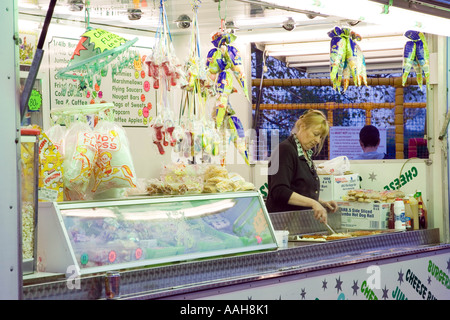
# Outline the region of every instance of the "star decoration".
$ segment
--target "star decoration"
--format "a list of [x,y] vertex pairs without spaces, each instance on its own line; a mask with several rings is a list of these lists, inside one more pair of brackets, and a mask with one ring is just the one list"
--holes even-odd
[[327,282],[325,278],[322,282],[322,287],[324,291],[327,289]]
[[431,283],[431,278],[429,275],[427,280],[428,284],[429,286]]
[[340,280],[340,275],[338,280],[337,278],[336,280],[336,284],[335,288],[337,288],[337,293],[339,293],[339,291],[342,291],[342,287],[341,286],[343,282],[343,281]]
[[383,293],[383,294],[382,298],[384,299],[388,299],[388,293],[389,289],[386,288],[386,284],[384,289],[382,289]]
[[80,40],[77,45],[71,58],[71,60],[73,59],[75,55],[81,56],[80,55],[80,50],[87,50],[87,48],[82,44],[88,39],[85,37],[81,37]]
[[376,175],[373,171],[370,175],[369,173],[369,178],[372,182],[376,180]]
[[302,297],[302,299],[306,299],[305,298],[306,293],[305,288],[302,288],[301,290],[301,294],[300,294]]
[[403,281],[404,283],[403,276],[404,274],[401,269],[400,272],[398,274],[399,276],[397,281],[401,282],[400,283],[400,286]]
[[359,287],[357,283],[359,281],[357,280],[358,281],[353,281],[354,283],[352,287],[351,287],[353,290],[353,295],[354,295],[356,294],[357,296],[357,292],[359,288]]

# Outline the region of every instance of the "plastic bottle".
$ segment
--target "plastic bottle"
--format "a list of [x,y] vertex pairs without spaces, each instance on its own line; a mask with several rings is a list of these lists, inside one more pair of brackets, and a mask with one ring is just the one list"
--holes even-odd
[[397,198],[394,203],[395,225],[394,223],[395,229],[396,230],[402,231],[406,230],[405,217],[405,206],[403,200],[399,198]]
[[425,204],[423,200],[421,191],[419,190],[417,190],[415,196],[418,202],[419,212],[419,228],[422,229],[427,229],[427,220],[428,222],[427,216],[427,212]]
[[411,209],[412,215],[412,228],[413,230],[417,230],[419,229],[419,225],[418,206],[418,202],[412,193],[409,196],[409,201]]
[[405,218],[406,230],[409,231],[413,230],[413,218],[409,197],[405,197],[403,200],[405,207]]
[[425,212],[423,207],[423,203],[420,201],[418,202],[419,220],[419,228],[422,229],[426,229],[426,223]]
[[394,203],[391,203],[388,217],[388,229],[394,229],[395,227],[395,220],[394,207]]

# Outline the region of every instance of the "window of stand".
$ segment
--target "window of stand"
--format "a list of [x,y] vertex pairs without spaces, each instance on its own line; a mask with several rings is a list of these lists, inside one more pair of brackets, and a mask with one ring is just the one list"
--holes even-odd
[[[410,85],[404,87],[391,85],[361,86],[351,86],[343,93],[339,93],[330,86],[317,85],[319,86],[271,86],[263,87],[255,129],[258,135],[257,150],[254,151],[255,160],[268,160],[271,154],[273,143],[281,142],[288,137],[296,121],[302,113],[309,109],[318,109],[326,114],[331,127],[349,127],[360,128],[367,124],[372,124],[385,133],[385,159],[429,158],[426,142],[426,86]],[[297,69],[287,67],[285,63],[273,57],[267,56],[265,63],[268,71],[264,73],[264,79],[308,79],[308,74]],[[263,64],[263,53],[252,44],[252,79],[261,79]],[[395,109],[400,100],[403,106],[403,137],[396,135],[396,124]],[[315,156],[314,160],[326,160],[334,157],[329,135],[320,154]],[[373,78],[389,79],[387,83],[394,84],[401,73],[373,73],[367,75],[368,79]],[[253,118],[255,117],[259,91],[259,85],[255,85],[252,90]],[[401,151],[399,146],[404,146]],[[415,77],[414,73],[409,77]]]

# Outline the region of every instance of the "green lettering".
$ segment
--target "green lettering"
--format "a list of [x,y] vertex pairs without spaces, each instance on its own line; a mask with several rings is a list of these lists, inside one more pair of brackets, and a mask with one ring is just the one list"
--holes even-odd
[[416,167],[412,167],[411,169],[413,177],[417,177],[418,173],[418,171]]
[[401,186],[404,186],[406,183],[404,174],[403,173],[400,177],[400,180]]
[[406,173],[405,171],[405,176],[407,180],[408,183],[411,179],[412,181],[412,174],[410,170],[409,169]]

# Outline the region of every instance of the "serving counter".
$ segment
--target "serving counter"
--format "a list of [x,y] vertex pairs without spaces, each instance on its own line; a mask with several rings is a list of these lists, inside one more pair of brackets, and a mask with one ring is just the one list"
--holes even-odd
[[[135,265],[129,268],[112,264],[102,266],[103,271],[85,272],[78,276],[55,273],[45,273],[24,279],[23,299],[105,299],[105,270],[120,270],[120,299],[232,299],[241,300],[330,299],[450,299],[449,281],[450,245],[440,243],[438,229],[402,232],[389,232],[321,243],[307,242],[289,242],[288,248],[274,248],[269,245],[262,250],[256,250],[254,246],[251,250],[217,253],[200,257],[183,257],[162,263]],[[325,227],[314,220],[312,210],[271,214],[268,224],[270,231],[287,229],[292,234],[315,232],[326,232]],[[330,215],[329,223],[335,230],[340,231],[340,213]],[[267,243],[273,244],[273,236]]]

